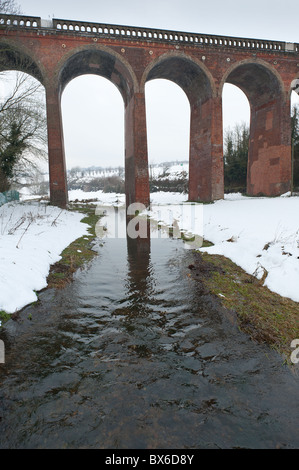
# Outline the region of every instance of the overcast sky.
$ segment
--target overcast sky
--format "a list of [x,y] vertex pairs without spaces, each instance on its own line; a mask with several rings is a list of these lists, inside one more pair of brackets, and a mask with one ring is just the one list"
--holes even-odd
[[[278,40],[299,43],[299,28],[298,5],[290,0],[279,1],[249,0],[251,1],[217,0],[210,1],[204,0],[105,0],[53,0],[49,1],[31,0],[18,0],[23,13],[45,19],[55,18],[68,19],[134,26],[140,26],[190,32]],[[82,76],[72,81],[64,92],[62,100],[66,155],[68,169],[74,166],[107,165],[124,165],[123,101],[116,87],[106,79],[94,76]],[[189,135],[189,105],[183,91],[173,83],[165,80],[155,80],[146,85],[149,161],[156,162],[175,159],[182,160],[188,158]],[[223,97],[224,107],[224,127],[233,126],[235,122],[245,121],[249,119],[249,106],[242,92],[226,84]]]

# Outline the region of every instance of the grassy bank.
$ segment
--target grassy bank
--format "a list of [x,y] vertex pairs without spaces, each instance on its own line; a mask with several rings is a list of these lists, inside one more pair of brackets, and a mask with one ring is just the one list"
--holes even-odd
[[240,329],[247,334],[254,340],[260,343],[266,343],[288,359],[292,351],[290,347],[291,341],[299,337],[299,304],[287,298],[282,297],[263,286],[264,279],[258,280],[244,271],[230,260],[222,256],[196,252],[194,265],[190,271],[194,279],[198,279],[204,284],[205,288],[220,299],[222,305],[236,313]]
[[96,206],[89,204],[84,204],[80,205],[76,204],[69,207],[69,210],[77,211],[85,215],[81,221],[89,226],[88,231],[89,235],[84,235],[70,244],[61,254],[61,260],[53,265],[51,266],[47,281],[48,287],[53,288],[62,288],[72,281],[74,273],[81,268],[93,258],[97,254],[92,248],[92,242],[96,235],[95,230],[96,223],[98,222],[99,218],[95,213]]

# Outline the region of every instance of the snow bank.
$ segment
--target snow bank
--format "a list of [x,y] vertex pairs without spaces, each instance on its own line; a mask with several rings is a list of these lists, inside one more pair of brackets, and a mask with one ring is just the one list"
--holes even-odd
[[[299,197],[290,197],[286,194],[278,198],[252,198],[244,197],[240,194],[229,194],[222,200],[203,206],[203,235],[205,239],[210,241],[215,245],[199,250],[214,254],[223,255],[229,258],[247,272],[261,278],[266,271],[268,274],[264,283],[270,290],[299,303]],[[185,201],[186,196],[173,194],[173,198],[168,198],[167,193],[162,196],[157,193],[152,195],[156,203],[163,203],[167,202],[177,203]],[[153,211],[149,214],[154,218],[158,216],[158,212]],[[183,229],[191,232],[191,226],[185,225]]]
[[172,180],[174,179],[181,178],[182,177],[182,173],[188,174],[189,170],[189,163],[187,162],[183,162],[185,163],[175,164],[171,163],[162,165],[150,165],[150,175],[155,179],[159,178],[162,180],[168,179]]
[[[68,197],[70,202],[94,199],[100,203],[107,204],[111,204],[120,203],[125,204],[125,195],[116,193],[105,193],[101,190],[92,192],[85,192],[80,189],[78,190],[69,190]],[[168,192],[155,192],[150,195],[150,199],[152,203],[163,203],[168,204],[172,203],[175,204],[183,202],[188,199],[188,195],[175,192],[174,193]]]
[[50,265],[61,259],[60,254],[71,242],[87,233],[87,226],[79,221],[83,218],[82,214],[74,213],[44,204],[32,203],[11,203],[0,207],[0,310],[12,313],[28,304],[37,300],[36,292],[47,286],[46,279],[49,272]]
[[234,195],[212,205],[204,205],[204,238],[214,243],[212,247],[201,249],[212,254],[220,254],[227,257],[244,269],[247,273],[254,274],[261,278],[266,269],[268,273],[264,285],[274,292],[298,302],[299,296],[299,197],[263,198],[250,198]]
[[188,199],[188,195],[186,194],[177,193],[163,192],[154,192],[156,193],[151,193],[150,198],[152,204],[179,204],[187,201]]

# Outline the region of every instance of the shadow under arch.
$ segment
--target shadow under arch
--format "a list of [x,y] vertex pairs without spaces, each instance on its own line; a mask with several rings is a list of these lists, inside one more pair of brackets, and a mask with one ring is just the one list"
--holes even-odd
[[63,62],[58,65],[57,69],[60,92],[62,92],[68,83],[73,79],[79,76],[87,74],[94,74],[105,78],[111,81],[119,90],[124,100],[126,107],[132,96],[137,90],[137,80],[133,71],[130,66],[123,57],[106,47],[100,47],[84,46],[71,51],[65,55]]
[[144,88],[146,82],[157,78],[170,80],[180,86],[186,94],[191,106],[195,99],[198,101],[204,101],[209,97],[216,94],[214,81],[212,76],[204,64],[194,59],[183,53],[177,52],[168,53],[168,52],[158,57],[149,64],[145,70],[141,82],[141,88]]
[[250,133],[247,172],[247,194],[253,196],[276,196],[284,193],[290,189],[291,163],[290,101],[281,78],[276,70],[264,61],[256,59],[252,60],[248,59],[232,65],[223,76],[220,87],[221,93],[225,82],[239,87],[245,94],[250,104]]
[[229,83],[239,87],[245,94],[250,102],[253,101],[258,104],[262,105],[274,97],[277,93],[281,94],[284,90],[284,85],[281,77],[275,69],[266,62],[260,59],[246,59],[232,65],[226,72],[222,78],[219,89],[222,94],[224,84]]
[[223,198],[223,168],[222,145],[222,133],[215,129],[216,116],[221,122],[222,111],[221,100],[217,99],[215,84],[212,76],[204,64],[180,52],[164,53],[148,65],[142,77],[141,88],[144,88],[146,82],[156,79],[167,79],[177,84],[185,92],[190,104],[190,138],[189,161],[189,200],[196,201],[208,201]]
[[30,51],[23,47],[21,48],[12,42],[11,41],[1,40],[0,43],[0,72],[6,71],[13,70],[26,73],[30,75],[40,82],[41,84],[45,85],[44,74],[40,66],[38,65],[36,60],[31,56]]

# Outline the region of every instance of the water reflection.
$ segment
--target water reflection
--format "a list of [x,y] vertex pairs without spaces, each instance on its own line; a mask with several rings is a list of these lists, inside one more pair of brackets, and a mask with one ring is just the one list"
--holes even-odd
[[131,302],[130,308],[133,309],[134,313],[139,313],[145,310],[148,300],[148,298],[152,291],[152,284],[153,280],[152,278],[153,268],[151,264],[151,250],[150,227],[149,220],[147,223],[147,238],[142,238],[138,237],[133,240],[127,233],[127,249],[128,271],[125,283],[127,290],[126,296]]

